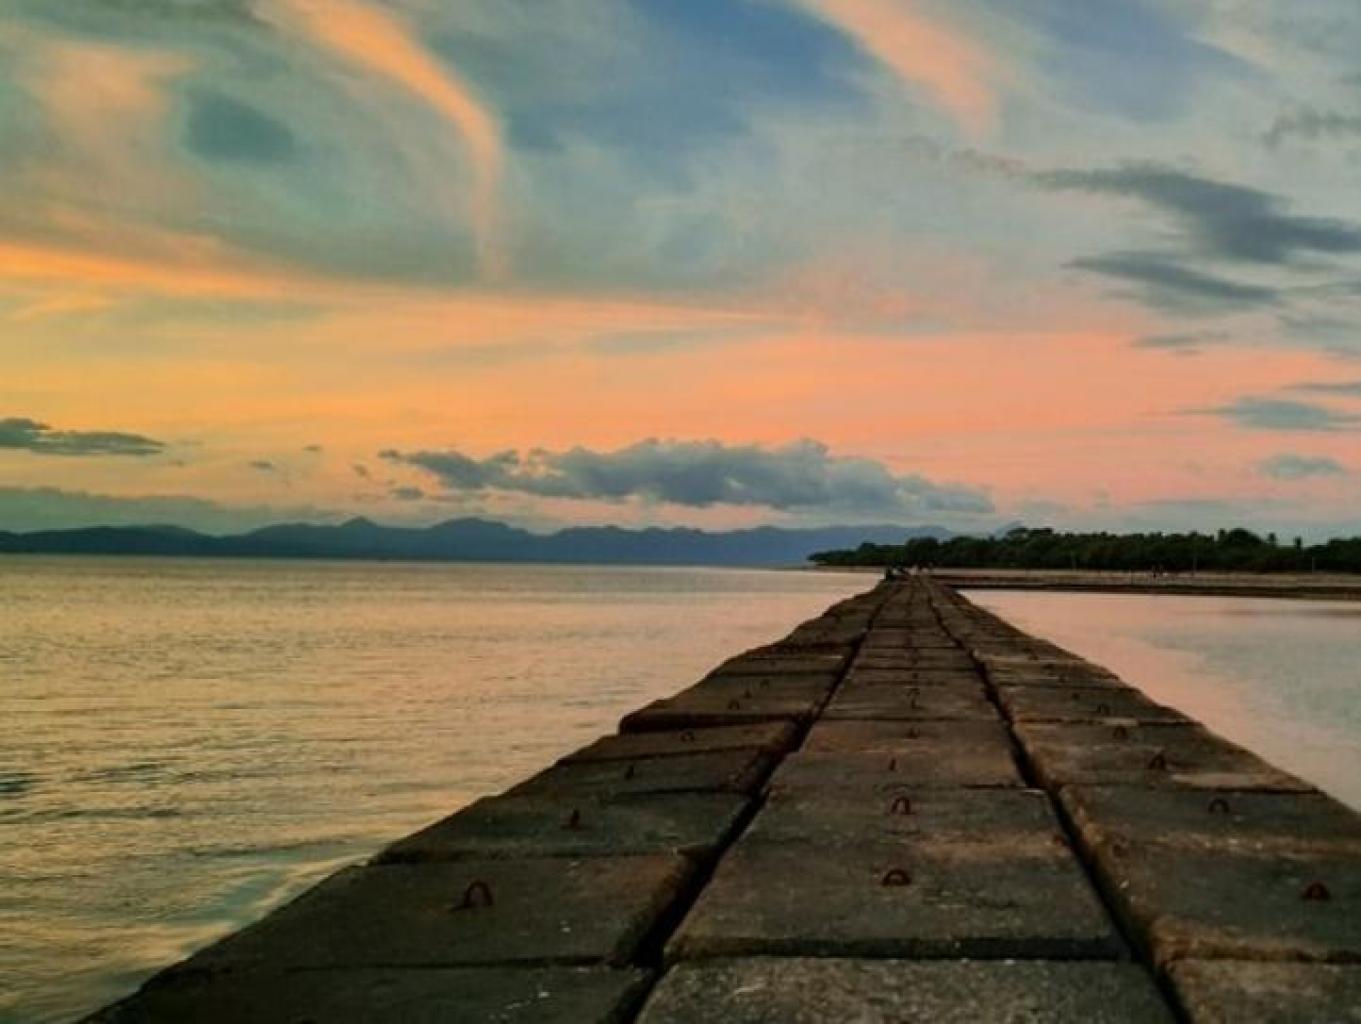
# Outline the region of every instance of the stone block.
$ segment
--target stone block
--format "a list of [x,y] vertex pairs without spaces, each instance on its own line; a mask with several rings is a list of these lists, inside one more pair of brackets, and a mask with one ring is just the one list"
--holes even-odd
[[648,973],[635,969],[551,967],[514,967],[510,968],[338,969],[296,971],[254,970],[202,976],[180,975],[155,985],[88,1018],[88,1024],[300,1024],[311,1020],[328,1024],[370,1024],[381,1021],[399,1021],[403,1024],[445,1024],[450,1021],[491,1022],[498,1024],[619,1024],[630,1019],[647,986]]
[[1333,1024],[1361,1024],[1361,964],[1346,965],[1185,960],[1172,965],[1168,974],[1188,1024],[1301,1024],[1306,1021]]
[[1133,722],[1189,722],[1188,718],[1176,710],[1155,703],[1132,688],[1126,689],[1078,687],[1018,686],[1002,685],[997,688],[998,699],[1012,720],[1027,722],[1103,722],[1114,720]]
[[1210,789],[1247,789],[1307,792],[1311,787],[1196,724],[1049,724],[1020,722],[1015,724],[1015,733],[1040,779],[1052,790],[1067,785],[1094,785],[1109,784]]
[[768,677],[751,677],[756,683],[732,685],[738,677],[734,677],[721,684],[715,680],[692,688],[673,697],[656,701],[624,717],[619,726],[623,733],[696,729],[774,721],[807,722],[820,710],[835,681],[830,680],[818,688],[769,682],[764,686],[758,681]]
[[923,958],[1114,958],[1122,952],[1120,942],[1075,858],[1067,849],[1010,850],[983,842],[915,849],[900,843],[822,846],[739,841],[725,856],[666,951],[670,961],[732,956],[869,956]]
[[739,749],[627,760],[560,762],[507,791],[511,795],[550,795],[565,799],[590,795],[605,797],[647,793],[714,792],[752,793],[763,783],[775,761],[774,755],[758,749]]
[[903,686],[934,685],[972,687],[981,684],[981,677],[976,670],[948,670],[911,667],[891,667],[876,665],[863,666],[858,662],[847,674],[846,683],[883,684]]
[[868,753],[902,755],[923,751],[942,756],[956,750],[978,751],[992,749],[1010,760],[1012,747],[1009,730],[1001,720],[945,721],[859,720],[855,719],[829,720],[823,719],[814,723],[805,738],[801,751],[807,753]]
[[723,663],[711,675],[716,676],[771,675],[835,674],[841,671],[847,660],[846,654],[812,654],[778,655],[766,653],[740,655]]
[[377,857],[378,862],[419,862],[467,859],[608,856],[665,853],[679,853],[706,860],[729,838],[749,805],[749,797],[725,793],[679,793],[623,797],[614,800],[501,796],[484,799],[388,847]]
[[834,695],[823,712],[823,720],[850,719],[892,719],[908,721],[945,720],[1001,720],[999,709],[988,700],[981,684],[953,686],[912,685],[855,682],[845,684]]
[[1207,849],[1292,853],[1334,853],[1361,856],[1361,816],[1321,793],[1291,793],[1149,789],[1125,786],[1103,787],[1069,786],[1061,792],[1061,802],[1086,846],[1094,848],[1114,843],[1133,844],[1154,842]]
[[816,789],[787,789],[773,792],[743,835],[742,842],[858,846],[865,843],[904,842],[916,850],[943,844],[953,847],[966,842],[994,843],[1000,852],[1067,846],[1047,795],[1036,790],[994,789],[915,790],[907,786],[890,794],[874,790],[828,792]]
[[797,732],[792,723],[778,721],[751,725],[621,734],[602,737],[591,744],[565,757],[565,761],[629,760],[658,756],[750,748],[760,749],[772,753],[782,753],[792,748],[797,741]]
[[203,972],[266,966],[271,969],[503,965],[515,963],[548,964],[627,963],[685,890],[693,870],[688,858],[670,855],[649,856],[499,860],[357,867],[341,871],[261,921],[216,943],[170,971]]
[[993,962],[786,958],[762,958],[681,963],[669,970],[652,993],[639,1020],[640,1024],[691,1024],[705,1020],[730,1024],[820,1024],[849,1021],[858,1024],[1172,1024],[1173,1018],[1144,970],[1129,964],[1079,962],[1007,961]]
[[1095,849],[1096,868],[1122,917],[1132,923],[1131,931],[1161,966],[1179,959],[1361,961],[1361,857],[1195,848],[1155,843],[1127,846],[1117,843]]
[[1057,671],[1043,668],[1004,668],[988,667],[984,670],[989,681],[998,686],[1041,688],[1062,688],[1103,689],[1112,691],[1127,692],[1135,689],[1115,676],[1096,668]]
[[980,745],[969,749],[950,741],[923,745],[900,753],[846,753],[798,752],[786,758],[771,778],[771,790],[821,790],[827,792],[846,790],[896,794],[923,789],[945,789],[961,787],[1021,787],[1022,781],[1010,751],[998,745]]

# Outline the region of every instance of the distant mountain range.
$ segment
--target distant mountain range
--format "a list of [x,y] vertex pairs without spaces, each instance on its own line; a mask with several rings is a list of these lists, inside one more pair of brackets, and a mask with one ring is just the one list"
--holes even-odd
[[382,526],[362,517],[337,525],[282,524],[232,536],[213,536],[173,526],[100,527],[23,533],[0,532],[0,553],[31,553],[392,560],[754,566],[803,564],[813,552],[857,546],[862,543],[897,544],[914,537],[950,538],[953,532],[937,526],[908,527],[880,525],[790,529],[767,527],[721,532],[679,528],[630,530],[616,527],[575,527],[541,535],[498,522],[474,518],[456,519],[421,528]]

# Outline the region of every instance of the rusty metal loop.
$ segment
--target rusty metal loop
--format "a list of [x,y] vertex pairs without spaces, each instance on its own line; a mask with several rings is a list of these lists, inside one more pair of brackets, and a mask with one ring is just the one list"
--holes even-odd
[[881,884],[885,886],[894,887],[908,886],[911,881],[911,876],[905,869],[899,868],[891,868],[881,877]]
[[740,710],[741,706],[740,701],[734,698],[728,702],[727,709],[731,711]]
[[1168,767],[1166,756],[1163,751],[1157,751],[1150,759],[1147,765],[1148,770],[1162,771],[1166,771]]
[[1323,902],[1331,900],[1332,895],[1328,887],[1320,881],[1313,881],[1302,891],[1301,898],[1306,901]]
[[911,802],[907,796],[899,795],[892,802],[890,808],[889,813],[895,815],[908,815],[912,813]]
[[1220,813],[1221,814],[1226,814],[1230,813],[1230,808],[1227,800],[1222,797],[1216,797],[1210,801],[1208,808],[1208,812],[1212,814]]
[[490,885],[481,880],[475,880],[466,887],[461,900],[453,909],[458,910],[475,909],[479,907],[492,907],[494,900]]

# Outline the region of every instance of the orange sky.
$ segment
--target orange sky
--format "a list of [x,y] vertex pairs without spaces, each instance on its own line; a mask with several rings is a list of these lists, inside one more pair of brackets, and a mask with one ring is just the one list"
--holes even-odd
[[[5,495],[44,493],[58,519],[77,494],[125,502],[186,496],[214,504],[214,525],[286,514],[430,521],[456,514],[502,515],[526,523],[938,522],[964,530],[1039,519],[1065,526],[1205,526],[1203,516],[1326,533],[1355,525],[1361,406],[1357,342],[1361,200],[1338,183],[1350,156],[1344,138],[1290,112],[1355,102],[1324,70],[1333,56],[1314,41],[1132,4],[1117,19],[1138,52],[1111,53],[1098,24],[1037,19],[993,4],[808,0],[743,7],[726,22],[712,5],[582,5],[588,17],[527,24],[490,3],[439,13],[425,5],[259,0],[250,19],[147,20],[135,5],[103,13],[25,4],[0,20],[0,71],[24,102],[0,101],[0,394],[0,529],[42,525],[7,517]],[[468,471],[433,471],[417,452],[468,459]],[[509,475],[486,460],[516,452]]]

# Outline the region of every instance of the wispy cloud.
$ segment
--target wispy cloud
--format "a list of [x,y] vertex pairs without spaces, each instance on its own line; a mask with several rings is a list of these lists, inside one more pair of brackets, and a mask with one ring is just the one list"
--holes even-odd
[[298,32],[351,64],[385,79],[424,103],[453,127],[465,144],[472,159],[474,182],[468,207],[478,241],[481,266],[488,277],[499,278],[506,272],[508,256],[502,234],[499,191],[505,163],[505,149],[499,120],[463,78],[450,65],[437,59],[423,44],[414,29],[392,10],[359,0],[269,0],[265,10],[287,28]]
[[1323,456],[1313,457],[1290,453],[1282,453],[1266,459],[1258,463],[1258,470],[1263,476],[1282,481],[1295,481],[1313,478],[1345,475],[1348,471],[1341,463],[1331,457]]
[[1307,382],[1293,385],[1290,390],[1309,393],[1350,397],[1361,397],[1361,380],[1353,380],[1349,381]]
[[551,498],[617,501],[635,499],[702,508],[718,505],[759,506],[781,511],[823,509],[891,513],[949,512],[986,513],[994,508],[985,491],[965,486],[937,484],[917,474],[897,475],[882,463],[870,459],[834,456],[826,445],[808,439],[773,448],[708,441],[673,441],[649,439],[614,451],[594,451],[580,447],[558,452],[536,449],[523,453],[511,450],[480,458],[454,450],[403,452],[391,449],[380,454],[387,460],[424,470],[451,491],[509,491]]
[[846,32],[863,49],[909,86],[925,89],[965,130],[975,135],[986,134],[994,124],[998,100],[991,79],[997,62],[981,43],[953,27],[925,15],[914,0],[802,0],[808,8]]
[[138,434],[114,431],[89,431],[55,430],[48,425],[29,418],[13,417],[0,419],[0,449],[17,449],[45,455],[68,456],[129,456],[142,457],[162,453],[166,447],[164,443]]
[[1224,406],[1191,411],[1200,414],[1218,416],[1245,428],[1258,430],[1335,432],[1361,429],[1361,415],[1341,412],[1318,404],[1288,399],[1251,396],[1244,396]]
[[1228,332],[1211,330],[1207,331],[1170,333],[1143,336],[1133,342],[1134,348],[1172,352],[1181,355],[1192,355],[1201,353],[1206,347],[1229,342],[1234,336]]
[[1213,180],[1158,165],[1134,164],[1111,169],[1053,171],[1038,175],[1036,180],[1047,188],[1084,191],[1135,199],[1172,216],[1184,229],[1198,249],[1211,256],[1247,262],[1285,265],[1301,254],[1348,254],[1361,252],[1361,226],[1339,219],[1298,216],[1287,213],[1282,198],[1255,188]]
[[1142,299],[1151,306],[1175,312],[1226,312],[1272,305],[1280,300],[1280,292],[1273,287],[1239,282],[1190,268],[1174,258],[1150,252],[1119,252],[1073,260],[1069,267],[1127,281],[1139,286]]
[[1288,141],[1299,138],[1308,141],[1318,141],[1328,139],[1361,139],[1361,115],[1306,109],[1278,116],[1263,135],[1264,144],[1273,149],[1279,148]]

